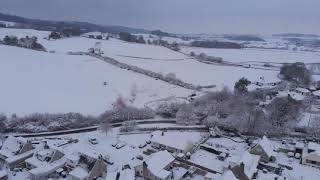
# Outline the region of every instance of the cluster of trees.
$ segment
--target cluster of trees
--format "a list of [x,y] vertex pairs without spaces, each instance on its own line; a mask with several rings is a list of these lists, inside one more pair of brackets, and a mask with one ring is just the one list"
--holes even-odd
[[62,130],[66,130],[70,129],[86,127],[98,124],[100,122],[98,118],[90,116],[85,116],[81,114],[77,113],[59,113],[55,114],[43,113],[35,113],[26,116],[20,117],[14,114],[10,118],[4,115],[0,115],[0,124],[1,128],[0,133],[9,132],[31,133],[38,132],[44,132]]
[[127,105],[123,98],[119,97],[116,101],[112,106],[112,109],[110,110],[105,111],[99,118],[105,121],[109,121],[107,122],[112,123],[127,121],[135,120],[150,119],[154,117],[155,115],[154,111],[152,109],[148,108],[138,108],[131,106]]
[[149,44],[161,46],[168,48],[175,51],[180,51],[180,47],[178,43],[176,42],[171,43],[171,44],[167,41],[161,39],[161,38],[159,39],[155,39],[152,41],[148,39],[147,43]]
[[60,28],[59,31],[52,31],[49,35],[48,39],[50,40],[51,39],[59,39],[64,37],[68,37],[79,36],[81,35],[81,31],[80,28],[72,27],[63,27],[65,28]]
[[242,47],[243,46],[237,43],[230,42],[216,41],[193,41],[192,43],[191,41],[191,46],[194,47],[212,48],[220,48],[237,49],[241,49]]
[[[174,104],[166,103],[160,104],[156,111],[157,114],[164,117],[175,117],[179,124],[188,125],[203,124],[212,127],[216,125],[239,132],[254,135],[279,135],[287,133],[291,130],[293,130],[302,112],[306,106],[306,102],[302,101],[297,101],[289,96],[285,97],[276,97],[274,95],[275,93],[271,90],[262,90],[248,91],[246,87],[249,83],[249,81],[242,77],[236,84],[233,92],[226,88],[221,91],[215,92],[211,92],[189,103],[179,104]],[[261,102],[265,101],[267,96],[271,96],[274,97],[270,103],[262,105]]]
[[281,78],[290,82],[303,86],[309,86],[312,81],[311,74],[311,72],[309,71],[304,63],[296,62],[298,63],[289,64],[285,64],[281,67],[280,74]]
[[6,24],[0,22],[0,28],[6,28],[7,27]]
[[143,36],[140,35],[140,36],[133,35],[129,33],[123,32],[122,32],[117,35],[119,35],[119,39],[124,41],[136,43],[145,44],[146,42],[143,37]]
[[160,37],[169,37],[173,36],[169,34],[169,33],[161,31],[162,30],[156,30],[149,32],[153,35],[156,35]]
[[19,38],[15,36],[5,36],[3,40],[3,43],[6,45],[16,46],[31,49],[41,51],[46,51],[45,47],[42,45],[37,41],[37,37],[33,36],[31,37],[27,36],[23,38]]
[[265,40],[257,36],[253,35],[228,35],[224,36],[224,38],[235,41],[265,41]]
[[190,52],[190,56],[191,56],[201,61],[207,61],[212,62],[221,63],[223,62],[223,58],[221,57],[209,56],[204,53],[200,53],[198,56],[195,52],[191,51],[193,52]]
[[180,109],[181,103],[175,102],[170,102],[167,101],[160,103],[157,107],[155,111],[157,115],[158,115],[164,118],[176,118],[176,115],[179,109]]

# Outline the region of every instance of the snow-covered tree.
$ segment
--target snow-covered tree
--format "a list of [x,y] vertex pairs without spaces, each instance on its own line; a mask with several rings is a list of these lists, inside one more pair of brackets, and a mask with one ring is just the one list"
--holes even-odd
[[181,105],[180,103],[174,102],[165,101],[165,102],[160,103],[156,109],[156,114],[162,116],[160,117],[169,118],[175,118],[178,111]]

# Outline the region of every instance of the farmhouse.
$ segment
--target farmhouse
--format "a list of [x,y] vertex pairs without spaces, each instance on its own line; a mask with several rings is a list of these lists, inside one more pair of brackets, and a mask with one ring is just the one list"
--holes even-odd
[[155,153],[150,156],[151,157],[142,163],[144,164],[135,167],[135,169],[136,175],[141,176],[145,179],[154,180],[166,180],[171,179],[172,175],[172,172],[168,171],[168,170],[175,159],[174,158],[169,152],[165,150],[166,151],[160,151]]
[[255,178],[257,174],[258,169],[257,168],[258,165],[260,160],[260,156],[251,154],[250,153],[246,151],[241,157],[235,156],[236,157],[231,157],[229,160],[230,165],[229,166],[230,169],[237,178],[241,180],[250,180]]
[[3,144],[1,149],[0,152],[0,165],[6,164],[5,165],[9,167],[7,168],[13,169],[16,167],[20,167],[24,166],[24,160],[32,156],[34,152],[34,148],[30,142],[25,139],[21,137],[17,137],[9,136],[8,137]]
[[275,160],[276,154],[274,150],[275,149],[271,141],[265,136],[263,136],[263,137],[250,151],[251,154],[253,154],[261,156],[261,158],[260,160],[267,163],[271,161],[272,162],[276,161]]
[[303,150],[302,159],[302,164],[307,165],[309,165],[315,167],[320,167],[320,145],[316,143],[312,142],[309,142],[307,148]]
[[152,133],[151,143],[152,147],[158,148],[159,149],[163,148],[172,153],[186,153],[190,151],[193,147],[193,144],[199,141],[201,138],[199,134],[186,132],[168,132],[156,131]]
[[61,152],[57,150],[51,149],[44,149],[37,152],[30,158],[26,160],[25,159],[26,166],[29,170],[30,178],[32,180],[39,180],[46,179],[52,175],[55,175],[55,171],[58,169],[63,167],[65,163],[64,154]]

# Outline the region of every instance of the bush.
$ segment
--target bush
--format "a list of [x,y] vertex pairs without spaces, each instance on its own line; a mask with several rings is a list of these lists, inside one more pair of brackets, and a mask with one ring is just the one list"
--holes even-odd
[[3,40],[4,44],[8,45],[17,46],[18,42],[18,38],[15,36],[5,36]]
[[247,79],[243,77],[244,78],[238,79],[240,80],[236,82],[234,88],[235,93],[238,94],[242,95],[248,92],[247,86],[251,84],[251,82]]
[[61,34],[58,32],[54,31],[50,33],[49,38],[50,39],[60,39],[61,38]]

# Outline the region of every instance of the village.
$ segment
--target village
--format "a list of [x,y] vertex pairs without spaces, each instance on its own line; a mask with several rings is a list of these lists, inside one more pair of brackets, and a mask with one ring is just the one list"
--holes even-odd
[[[0,163],[1,167],[0,180],[15,179],[29,179],[33,180],[52,179],[92,180],[97,179],[115,180],[144,179],[157,180],[180,179],[231,180],[272,179],[276,180],[285,179],[316,179],[320,172],[320,144],[315,140],[309,140],[298,138],[286,138],[280,139],[264,137],[260,138],[241,136],[221,130],[217,127],[206,130],[201,126],[185,127],[167,123],[138,125],[145,131],[122,132],[119,128],[113,128],[106,132],[101,130],[84,133],[42,137],[19,137],[9,136],[2,142],[0,153]],[[153,131],[153,129],[162,129]]]

